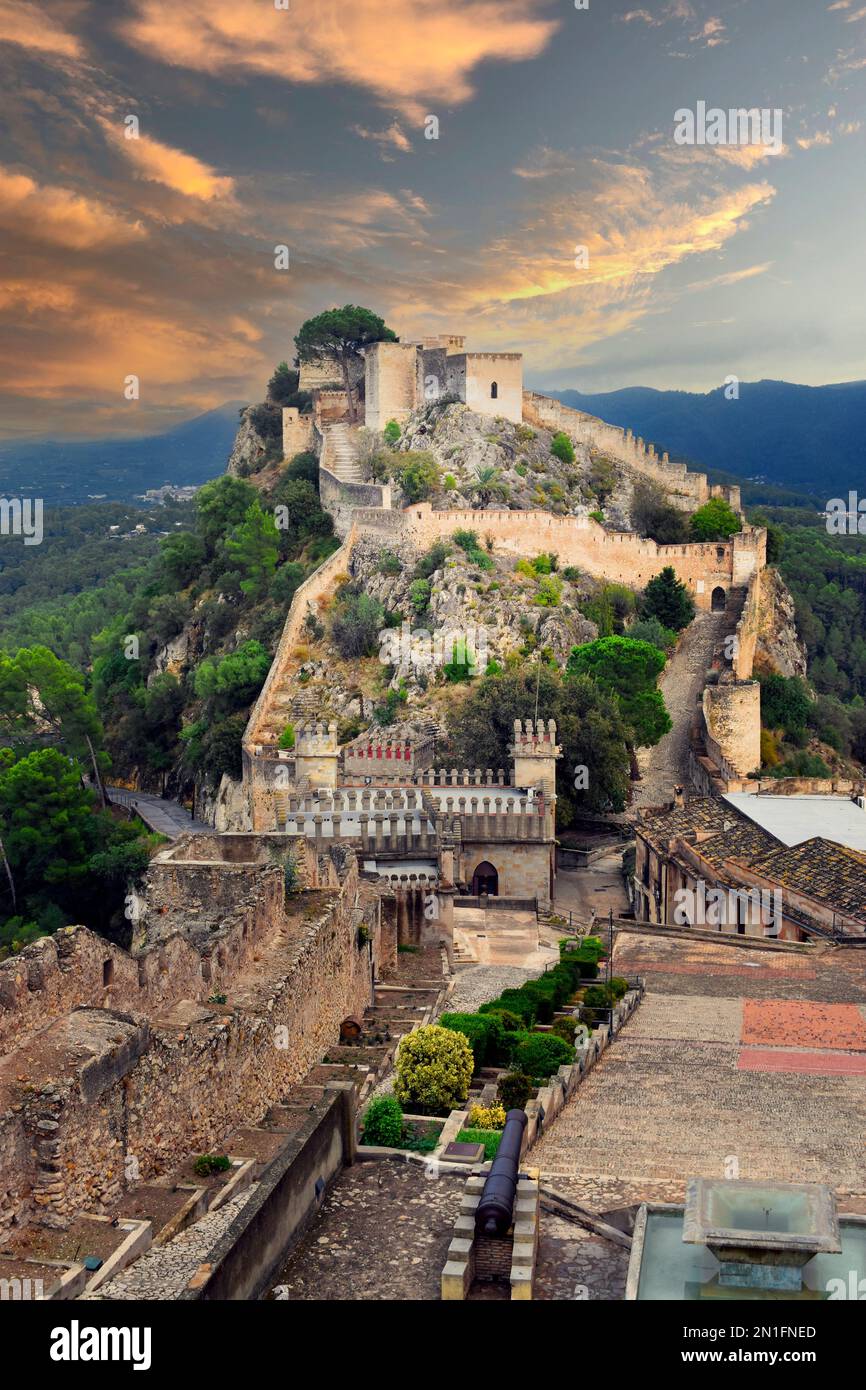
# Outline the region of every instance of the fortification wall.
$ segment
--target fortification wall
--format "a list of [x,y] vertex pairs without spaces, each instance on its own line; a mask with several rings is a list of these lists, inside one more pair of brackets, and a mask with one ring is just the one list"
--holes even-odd
[[[221,933],[226,959],[206,982],[202,970],[206,955],[174,937],[137,958],[109,946],[83,927],[60,934],[63,969],[53,957],[54,938],[34,944],[3,967],[5,980],[13,979],[12,998],[3,1001],[4,1049],[21,1044],[6,1060],[15,1085],[0,1084],[0,1243],[12,1224],[33,1218],[47,1225],[65,1227],[78,1211],[108,1212],[121,1195],[127,1178],[158,1175],[190,1153],[218,1150],[236,1127],[254,1122],[312,1067],[337,1037],[341,1019],[361,1013],[371,1000],[371,965],[381,949],[380,900],[361,884],[353,854],[335,849],[341,868],[340,886],[323,897],[292,899],[278,921],[266,921],[270,899],[261,895],[235,914],[236,941]],[[109,991],[103,987],[103,964],[108,956],[115,968]],[[243,990],[236,992],[239,966],[266,963],[243,976]],[[221,986],[229,1001],[223,1006],[206,1002]],[[367,925],[369,941],[358,937],[361,921]],[[32,992],[42,1007],[34,1011],[27,995]]]
[[246,749],[259,741],[260,731],[270,709],[272,696],[298,663],[293,651],[302,638],[304,621],[309,613],[314,613],[316,601],[328,593],[338,575],[347,572],[355,542],[355,527],[347,535],[339,549],[324,561],[298,588],[294,594],[286,621],[270,670],[251,714],[244,735],[243,744]]
[[[148,901],[136,926],[140,939],[152,942],[133,955],[82,926],[68,927],[35,942],[0,965],[0,1052],[8,1054],[36,1030],[71,1010],[86,1007],[149,1015],[157,1014],[182,999],[201,1000],[228,987],[266,941],[285,925],[283,873],[280,865],[259,863],[251,875],[250,866],[242,866],[242,878],[232,878],[235,896],[213,918],[199,912],[207,904],[217,863],[200,862],[154,863],[150,867]],[[298,867],[299,886],[318,886],[317,869],[303,838],[279,837],[281,854],[292,854]],[[169,853],[183,853],[209,836],[184,836]],[[206,940],[199,948],[191,939],[190,924],[200,917]],[[236,892],[241,883],[247,894]]]
[[358,483],[339,479],[324,462],[326,456],[324,452],[319,469],[319,487],[321,506],[333,516],[335,533],[343,540],[351,529],[354,512],[360,508],[378,508],[391,509],[392,503],[391,484]]
[[[699,609],[710,608],[712,589],[720,585],[726,592],[734,581],[734,542],[666,545],[628,533],[608,532],[589,516],[557,516],[539,511],[486,510],[480,513],[460,509],[435,511],[428,502],[414,504],[401,512],[382,513],[370,508],[354,512],[355,535],[408,541],[419,549],[428,549],[436,540],[449,537],[457,529],[471,525],[501,548],[520,556],[544,550],[554,551],[563,565],[573,564],[596,576],[641,588],[666,565],[671,565],[681,580],[687,584]],[[763,531],[750,531],[738,548],[741,570],[752,560],[753,568]]]
[[540,393],[527,391],[523,393],[523,420],[545,429],[564,432],[576,443],[580,443],[621,462],[660,484],[671,493],[671,502],[683,509],[692,511],[713,496],[724,497],[736,511],[741,510],[740,487],[710,485],[705,474],[689,471],[684,463],[671,463],[667,452],[658,455],[654,446],[633,435],[631,430],[612,425],[598,418],[576,410]]
[[734,681],[705,686],[702,703],[708,751],[723,773],[732,773],[738,777],[748,777],[760,767],[760,684],[756,681]]
[[282,418],[283,456],[287,461],[298,453],[310,450],[313,443],[313,418],[311,414],[302,415],[297,407],[282,407]]

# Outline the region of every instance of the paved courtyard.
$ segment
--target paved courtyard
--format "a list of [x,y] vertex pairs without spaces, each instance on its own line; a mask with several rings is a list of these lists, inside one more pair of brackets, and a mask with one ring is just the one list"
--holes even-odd
[[588,1179],[609,1176],[632,1183],[673,1182],[682,1188],[689,1175],[724,1177],[735,1163],[742,1178],[827,1182],[841,1193],[866,1195],[866,1066],[866,957],[836,950],[820,950],[809,956],[629,934],[619,936],[613,964],[617,974],[645,973],[649,989],[643,1003],[532,1154],[545,1175]]

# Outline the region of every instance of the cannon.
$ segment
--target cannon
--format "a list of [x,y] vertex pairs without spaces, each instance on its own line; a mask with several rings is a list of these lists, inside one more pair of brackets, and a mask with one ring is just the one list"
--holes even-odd
[[483,1189],[475,1215],[476,1235],[503,1236],[507,1233],[512,1221],[523,1135],[527,1122],[525,1110],[515,1108],[508,1111],[500,1145]]

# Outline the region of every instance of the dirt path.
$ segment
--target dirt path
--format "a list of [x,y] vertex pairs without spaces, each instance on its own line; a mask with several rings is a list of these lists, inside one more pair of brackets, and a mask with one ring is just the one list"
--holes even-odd
[[642,780],[635,785],[632,808],[659,805],[672,800],[674,786],[687,784],[688,778],[689,730],[692,716],[704,685],[715,642],[721,637],[730,621],[724,613],[701,612],[694,619],[673,656],[668,661],[659,683],[673,726],[656,747],[638,750],[638,759]]

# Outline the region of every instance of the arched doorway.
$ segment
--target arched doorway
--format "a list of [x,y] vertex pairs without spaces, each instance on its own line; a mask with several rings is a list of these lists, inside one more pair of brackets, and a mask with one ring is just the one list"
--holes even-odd
[[716,586],[712,591],[711,600],[711,608],[713,612],[724,612],[726,607],[726,594],[724,588],[720,586]]
[[483,894],[498,895],[498,873],[495,867],[487,861],[482,861],[475,869],[472,879],[472,896],[479,896]]

